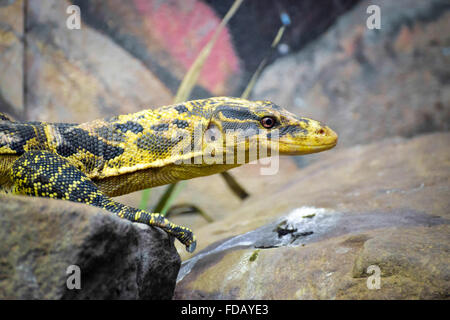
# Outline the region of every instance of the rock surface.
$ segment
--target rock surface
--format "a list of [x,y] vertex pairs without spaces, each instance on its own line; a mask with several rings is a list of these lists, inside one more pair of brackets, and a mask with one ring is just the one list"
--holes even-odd
[[[419,0],[404,0],[398,1],[378,0],[374,1],[362,1],[353,9],[340,17],[328,31],[298,53],[279,59],[266,69],[256,84],[253,98],[272,100],[291,109],[294,113],[323,121],[339,133],[339,147],[352,146],[359,143],[367,143],[394,136],[409,137],[421,133],[450,129],[450,40],[449,33],[442,30],[450,30],[450,3],[444,0],[423,1]],[[381,12],[381,30],[371,30],[366,27],[367,14],[366,10],[369,5],[379,5]]]
[[23,43],[24,33],[23,27],[24,25],[24,0],[18,0],[16,1],[0,1],[0,112],[7,112],[11,115],[17,116],[23,113],[24,109],[23,92],[24,78],[23,73],[24,47]]
[[66,25],[68,1],[46,1],[29,2],[27,13],[27,53],[26,58],[27,70],[26,85],[27,115],[28,119],[58,122],[82,122],[113,115],[134,112],[144,109],[172,103],[172,94],[142,63],[106,36],[84,24],[80,29],[68,29]]
[[[118,0],[103,1],[99,0],[75,0],[74,3],[80,6],[85,22],[108,36],[130,53],[137,58],[175,93],[185,74],[201,50],[211,37],[221,20],[210,6],[200,0],[178,0],[167,2],[162,2],[158,0],[148,0],[144,1],[134,0],[126,2]],[[233,47],[232,39],[226,27],[219,37],[210,55],[202,68],[197,85],[192,95],[194,97],[207,97],[213,95],[219,96],[229,94],[239,78],[239,60]]]
[[[180,259],[173,245],[173,240],[162,230],[123,220],[105,211],[90,206],[57,200],[11,196],[1,196],[0,221],[0,299],[171,299],[180,265]],[[72,283],[74,271],[66,272],[71,264],[80,267],[80,290],[68,289],[67,282]]]
[[[251,196],[240,208],[222,220],[196,230],[199,252],[182,264],[175,292],[176,299],[396,299],[436,299],[449,298],[450,288],[450,166],[450,133],[436,133],[409,139],[395,138],[364,146],[328,151],[323,159],[299,171],[284,185],[266,193]],[[370,290],[366,284],[371,273],[366,269],[372,265],[380,267],[381,285],[380,290]]]

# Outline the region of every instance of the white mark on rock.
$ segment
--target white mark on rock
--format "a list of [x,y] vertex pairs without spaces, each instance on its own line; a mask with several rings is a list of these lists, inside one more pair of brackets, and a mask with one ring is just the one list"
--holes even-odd
[[346,247],[340,247],[338,248],[334,251],[338,254],[344,254],[350,251],[350,249]]

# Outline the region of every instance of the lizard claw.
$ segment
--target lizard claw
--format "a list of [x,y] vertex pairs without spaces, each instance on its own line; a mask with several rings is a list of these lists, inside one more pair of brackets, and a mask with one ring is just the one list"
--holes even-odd
[[186,250],[190,253],[194,252],[196,248],[196,241],[194,240],[193,242],[188,245],[186,245]]

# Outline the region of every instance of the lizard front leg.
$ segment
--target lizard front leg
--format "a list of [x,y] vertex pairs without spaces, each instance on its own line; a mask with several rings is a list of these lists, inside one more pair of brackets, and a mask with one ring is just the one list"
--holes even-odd
[[114,213],[121,218],[150,225],[159,227],[175,237],[186,246],[187,251],[191,252],[195,251],[196,243],[195,237],[190,229],[174,224],[158,213],[151,213],[130,207],[117,202],[103,194],[94,183],[82,172],[65,159],[57,154],[46,151],[29,151],[22,155],[13,163],[10,174],[14,183],[13,193],[27,195],[61,199],[84,203],[99,207]]

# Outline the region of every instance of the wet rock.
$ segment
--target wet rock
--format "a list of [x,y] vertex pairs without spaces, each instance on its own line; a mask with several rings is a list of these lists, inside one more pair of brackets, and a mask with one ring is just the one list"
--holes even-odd
[[[410,137],[422,133],[449,129],[450,117],[450,57],[448,50],[450,39],[447,32],[441,31],[450,29],[450,4],[445,0],[423,1],[418,0],[384,1],[362,1],[346,14],[342,15],[330,29],[320,37],[298,53],[278,60],[266,69],[256,84],[253,97],[272,100],[291,109],[294,113],[323,121],[340,134],[339,147],[353,146],[358,143],[367,143],[394,136]],[[368,5],[378,5],[381,10],[381,30],[371,30],[366,27],[366,21],[369,16],[366,12]]]
[[[364,146],[328,151],[325,158],[299,171],[282,186],[263,194],[251,196],[240,208],[222,220],[196,230],[199,252],[182,263],[174,296],[179,299],[223,298],[258,299],[377,299],[448,298],[449,288],[450,236],[449,190],[450,133],[440,133],[420,136],[412,139],[395,138]],[[372,290],[366,285],[370,274],[367,267],[377,265],[381,271],[381,288]]]
[[171,103],[172,94],[142,63],[107,37],[82,22],[80,30],[67,28],[66,21],[69,16],[65,11],[71,3],[67,1],[47,1],[29,2],[27,14],[27,50],[26,61],[27,69],[26,97],[27,105],[27,118],[35,120],[74,122],[81,122],[115,114],[124,114]]
[[[173,240],[162,230],[123,220],[105,211],[92,207],[65,201],[12,196],[2,196],[0,200],[2,204],[0,211],[0,299],[171,299],[180,265],[180,259],[173,245]],[[68,289],[67,284],[77,284],[74,279],[75,271],[68,269],[72,265],[79,266],[81,289]]]
[[[450,271],[447,266],[449,261],[448,246],[450,226],[446,225],[433,227],[416,227],[408,229],[389,228],[342,236],[302,246],[284,247],[273,249],[239,249],[208,256],[197,268],[201,271],[195,271],[177,284],[175,299],[443,299],[448,298],[450,286]],[[367,268],[372,265],[380,266],[380,289],[372,289],[367,283],[372,272],[367,273]],[[368,252],[367,247],[376,247],[376,252]]]

